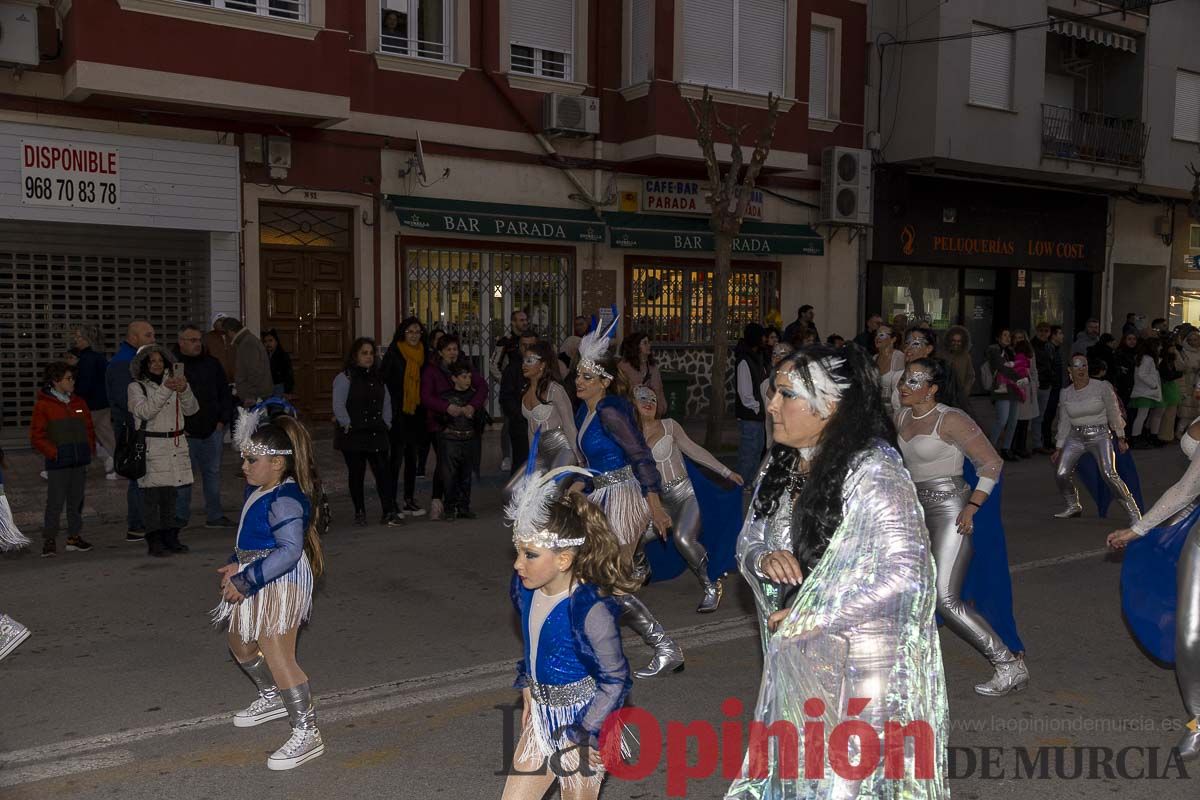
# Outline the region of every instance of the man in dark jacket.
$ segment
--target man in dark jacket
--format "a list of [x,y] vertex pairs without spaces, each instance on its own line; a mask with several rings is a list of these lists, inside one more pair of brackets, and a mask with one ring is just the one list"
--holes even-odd
[[1051,448],[1056,440],[1054,424],[1064,380],[1065,370],[1063,356],[1063,347],[1065,340],[1065,333],[1060,325],[1049,326],[1047,343],[1043,347],[1049,359],[1049,371],[1046,376],[1046,383],[1040,383],[1043,379],[1041,371],[1042,359],[1035,347],[1035,355],[1038,359],[1039,376],[1039,388],[1049,387],[1050,391],[1044,410],[1040,404],[1042,435],[1042,454],[1053,453]]
[[519,335],[517,352],[510,356],[502,374],[499,395],[499,402],[507,423],[506,427],[510,446],[511,460],[510,475],[525,469],[530,447],[527,424],[522,413],[523,359],[529,348],[538,341],[538,336],[527,330]]
[[[107,366],[105,374],[105,383],[115,441],[121,442],[131,421],[127,406],[128,387],[131,382],[130,363],[140,347],[155,343],[155,331],[148,321],[134,319],[127,327],[125,338],[117,352]],[[130,480],[127,492],[127,542],[144,542],[143,499],[136,480]]]
[[735,350],[736,368],[735,386],[736,392],[736,413],[739,429],[739,444],[737,458],[737,472],[743,477],[743,486],[752,487],[765,447],[765,403],[761,391],[761,385],[767,375],[761,352],[764,329],[755,322],[745,326],[744,333]]
[[[199,405],[199,412],[185,417],[184,424],[192,469],[202,477],[206,516],[205,527],[211,529],[233,528],[234,523],[222,513],[220,492],[222,448],[225,430],[233,423],[233,403],[228,380],[221,363],[203,350],[204,332],[192,324],[185,324],[179,330],[175,354],[184,366],[185,376]],[[185,528],[190,520],[192,484],[177,487],[176,498],[176,518],[178,527]]]
[[1054,450],[1045,446],[1047,441],[1044,435],[1046,429],[1043,424],[1052,392],[1059,387],[1058,379],[1054,377],[1053,365],[1055,347],[1050,343],[1051,326],[1045,321],[1037,323],[1034,339],[1031,344],[1034,352],[1038,387],[1038,416],[1032,420],[1030,425],[1033,437],[1033,452],[1040,454],[1051,454]]
[[97,338],[97,332],[90,326],[77,326],[71,331],[73,348],[78,360],[75,370],[76,378],[76,394],[83,398],[87,404],[93,421],[97,446],[97,454],[102,456],[107,477],[112,480],[118,478],[113,471],[113,455],[115,451],[115,442],[107,394],[106,379],[107,358],[92,348],[92,344]]
[[877,352],[875,342],[875,334],[882,323],[882,319],[881,315],[876,313],[869,316],[866,321],[866,328],[855,337],[854,342],[861,346],[869,353],[874,354]]

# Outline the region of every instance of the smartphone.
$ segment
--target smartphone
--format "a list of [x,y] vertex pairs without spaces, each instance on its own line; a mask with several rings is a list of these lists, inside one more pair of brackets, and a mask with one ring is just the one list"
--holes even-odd
[[176,363],[172,365],[172,371],[173,377],[178,378],[184,377],[184,364],[180,363]]

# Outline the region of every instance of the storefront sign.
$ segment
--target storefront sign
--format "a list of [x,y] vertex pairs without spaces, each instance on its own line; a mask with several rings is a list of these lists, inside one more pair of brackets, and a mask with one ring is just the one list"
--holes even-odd
[[[658,178],[648,178],[643,181],[642,202],[642,211],[661,212],[676,214],[693,214],[706,216],[710,214],[710,206],[705,197],[706,191],[705,184],[699,181]],[[748,205],[745,217],[749,219],[762,219],[764,197],[761,191],[755,190]]]
[[[715,248],[715,237],[704,225],[693,219],[661,217],[649,215],[631,215],[609,214],[610,246],[620,249],[638,249],[683,252],[713,252]],[[824,238],[809,226],[756,223],[747,223],[733,243],[733,254],[738,255],[824,255]]]
[[120,161],[118,147],[91,144],[25,139],[20,139],[21,187],[22,203],[29,205],[100,209],[120,209]]
[[403,226],[423,231],[441,232],[490,237],[513,237],[566,242],[603,242],[605,228],[603,222],[587,211],[446,200],[389,196],[389,200]]

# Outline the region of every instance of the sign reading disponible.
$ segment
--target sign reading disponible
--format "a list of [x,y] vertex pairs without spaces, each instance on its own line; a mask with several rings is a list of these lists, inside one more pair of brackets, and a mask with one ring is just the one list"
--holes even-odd
[[90,144],[69,144],[59,141],[20,139],[21,197],[24,204],[31,205],[104,209],[120,209],[120,163],[118,147]]

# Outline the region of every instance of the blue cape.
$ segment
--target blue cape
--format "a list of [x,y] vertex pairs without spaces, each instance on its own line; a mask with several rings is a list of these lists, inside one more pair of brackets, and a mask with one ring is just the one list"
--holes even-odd
[[[963,585],[962,594],[964,602],[972,604],[1014,653],[1023,653],[1025,648],[1017,630],[1012,604],[1012,590],[1005,536],[1001,515],[1003,478],[1000,479],[973,519],[974,554]],[[964,480],[974,488],[978,480],[971,462],[967,459],[964,463]]]
[[[1092,496],[1097,506],[1100,518],[1106,518],[1113,497],[1107,486],[1101,478],[1097,461],[1086,452],[1077,463],[1077,476]],[[1138,474],[1131,450],[1121,455],[1114,440],[1114,448],[1118,473],[1132,494],[1139,509],[1146,511]]]
[[1138,643],[1157,660],[1170,664],[1175,662],[1175,640],[1177,589],[1176,567],[1181,550],[1192,528],[1200,519],[1200,505],[1176,525],[1155,528],[1128,544],[1122,566],[1121,577],[1122,610],[1127,623]]
[[[684,462],[698,501],[701,517],[700,541],[708,552],[708,574],[710,581],[736,569],[735,547],[742,525],[742,487],[727,488],[709,479],[701,468],[685,457]],[[686,563],[671,540],[656,539],[645,544],[645,553],[651,569],[651,582],[668,580],[678,576],[687,569]]]

